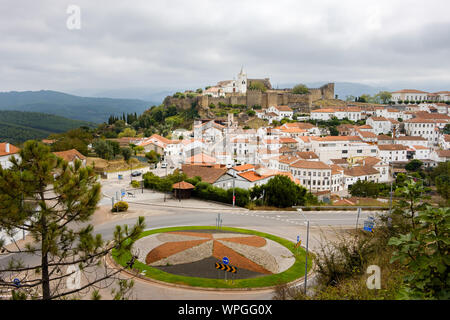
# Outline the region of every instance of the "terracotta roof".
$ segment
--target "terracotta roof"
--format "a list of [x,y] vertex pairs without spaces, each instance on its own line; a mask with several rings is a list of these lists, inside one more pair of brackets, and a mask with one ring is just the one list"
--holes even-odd
[[227,168],[214,168],[206,166],[196,165],[189,165],[183,164],[182,167],[182,172],[186,174],[188,178],[193,178],[196,176],[202,177],[201,178],[203,182],[211,183],[211,184],[215,182],[221,177],[225,174],[226,174]]
[[450,142],[450,135],[446,134],[444,134],[444,141],[446,142]]
[[401,136],[399,137],[398,137],[394,140],[409,141],[413,141],[418,140],[422,141],[426,141],[428,140],[420,136]]
[[385,135],[378,135],[377,138],[379,140],[394,140],[391,136]]
[[238,173],[238,175],[251,182],[252,182],[264,179],[269,177],[273,175],[260,175],[254,171],[248,171],[246,172]]
[[333,165],[330,165],[332,171],[331,172],[332,175],[339,174],[341,174],[343,171],[345,169],[340,166],[336,164],[331,164]]
[[429,92],[419,91],[421,90],[409,89],[404,89],[397,91],[391,93],[422,93],[426,94]]
[[231,168],[237,171],[244,171],[252,169],[256,168],[255,167],[255,166],[251,164],[243,164],[245,165],[241,165],[233,167]]
[[385,145],[380,145],[378,146],[379,150],[388,151],[392,151],[399,150],[397,151],[403,150],[407,150],[407,147],[401,144],[383,144]]
[[367,124],[365,125],[363,125],[356,128],[360,129],[373,129],[373,127]]
[[53,152],[56,156],[64,159],[65,161],[70,162],[74,161],[76,159],[84,160],[87,158],[75,149],[72,149],[70,150],[58,152]]
[[291,167],[295,168],[312,169],[331,169],[329,166],[324,163],[320,161],[311,161],[303,160],[299,160],[292,164],[291,163]]
[[381,160],[381,159],[374,157],[369,156],[361,160],[357,161],[358,164],[367,165],[372,167],[382,161]]
[[333,164],[348,164],[348,161],[345,159],[330,159],[331,162],[333,162]]
[[362,141],[360,137],[358,136],[327,136],[325,137],[318,138],[315,140],[322,141]]
[[420,111],[415,113],[417,118],[430,119],[435,119],[450,120],[450,118],[448,115],[444,114],[435,113],[431,113],[424,111]]
[[286,112],[287,111],[293,111],[289,106],[285,105],[282,105],[278,106],[274,106],[277,110]]
[[378,174],[379,172],[371,166],[365,165],[367,166],[356,166],[346,169],[344,169],[344,174],[350,176],[361,176]]
[[172,188],[175,189],[181,189],[185,190],[190,189],[195,189],[195,186],[187,182],[183,181],[181,181],[181,182],[173,184]]
[[377,138],[377,135],[372,132],[370,132],[358,130],[358,133],[364,138]]
[[6,144],[8,143],[0,143],[0,156],[3,156],[15,154],[20,152],[20,149],[17,147],[11,144],[9,144],[9,149],[10,147],[8,154],[6,151]]
[[436,154],[437,153],[439,157],[446,158],[450,158],[450,150],[436,150]]
[[315,152],[309,151],[307,152],[296,152],[296,155],[302,159],[308,160],[309,159],[319,159],[319,158]]
[[287,137],[283,137],[279,139],[280,143],[298,143],[298,141],[293,138]]
[[374,121],[389,121],[387,118],[383,117],[373,117],[375,116],[368,118],[371,119]]
[[198,163],[211,163],[213,164],[217,162],[216,158],[210,156],[203,153],[199,153],[201,154],[197,154],[187,159],[186,160],[185,162],[189,164]]
[[306,129],[310,129],[315,127],[314,125],[306,122],[294,122],[292,123],[286,123],[282,125],[279,127],[277,128],[295,128]]
[[412,147],[417,150],[428,150],[428,148],[420,145],[413,145]]
[[320,109],[312,110],[311,113],[333,113],[337,110],[328,108],[322,108],[324,109]]
[[281,131],[285,133],[302,133],[307,131],[305,129],[297,128],[293,127],[295,128],[281,128]]

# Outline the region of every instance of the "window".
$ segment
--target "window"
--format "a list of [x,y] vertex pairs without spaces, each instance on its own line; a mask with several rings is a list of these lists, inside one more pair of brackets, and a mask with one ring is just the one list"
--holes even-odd
[[347,154],[348,152],[348,150],[342,150],[343,155],[344,154]]
[[362,153],[362,150],[357,150],[357,153]]

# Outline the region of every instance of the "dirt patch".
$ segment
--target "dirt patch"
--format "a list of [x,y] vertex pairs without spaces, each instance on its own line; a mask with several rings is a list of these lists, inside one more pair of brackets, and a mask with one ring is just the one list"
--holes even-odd
[[229,248],[217,241],[214,241],[213,250],[213,257],[220,259],[227,256],[230,262],[230,265],[249,270],[259,273],[266,274],[272,274],[272,273],[256,263],[241,255],[232,249]]
[[[194,262],[190,263],[167,266],[160,266],[154,267],[165,272],[182,276],[197,277],[212,279],[225,279],[225,271],[221,270],[215,268],[215,263],[222,263],[222,261],[214,257],[210,257]],[[242,268],[237,270],[237,273],[233,273],[227,272],[227,279],[245,279],[258,277],[266,275],[254,271],[243,269]]]
[[179,231],[176,231],[172,232],[167,232],[167,234],[181,235],[186,236],[202,237],[210,239],[212,239],[212,236],[213,235],[200,232],[189,232]]
[[254,247],[262,247],[267,244],[265,239],[258,236],[250,236],[252,237],[248,237],[242,238],[243,237],[229,238],[222,238],[219,240],[226,242],[231,242],[235,243],[248,245]]
[[172,255],[185,250],[199,245],[204,243],[210,239],[206,239],[204,240],[197,240],[178,242],[173,242],[165,243],[157,247],[152,250],[147,254],[145,262],[149,264],[168,257]]

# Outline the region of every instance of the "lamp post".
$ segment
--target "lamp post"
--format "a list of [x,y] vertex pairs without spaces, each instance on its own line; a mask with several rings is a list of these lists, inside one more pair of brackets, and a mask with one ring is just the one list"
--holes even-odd
[[236,171],[234,171],[233,174],[233,199],[232,197],[233,208],[235,205],[235,185]]
[[306,295],[307,285],[307,269],[308,261],[309,235],[309,221],[303,213],[302,211],[299,211],[303,216],[306,221],[304,222],[307,228],[306,247],[305,266],[305,270],[304,287],[304,291]]

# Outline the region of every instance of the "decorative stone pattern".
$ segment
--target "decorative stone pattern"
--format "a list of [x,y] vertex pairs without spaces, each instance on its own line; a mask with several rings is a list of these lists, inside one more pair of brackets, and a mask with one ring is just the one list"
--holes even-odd
[[296,261],[292,254],[288,249],[273,241],[258,236],[235,233],[212,232],[209,230],[204,232],[182,231],[162,233],[143,238],[137,241],[135,245],[139,252],[139,260],[156,267],[161,266],[171,266],[196,262],[208,258],[213,257],[220,261],[225,256],[229,258],[231,264],[239,269],[243,269],[262,274],[280,273],[289,268]]

